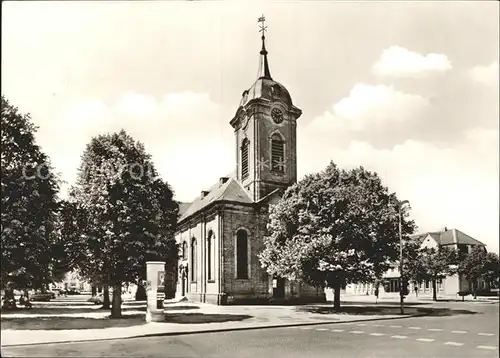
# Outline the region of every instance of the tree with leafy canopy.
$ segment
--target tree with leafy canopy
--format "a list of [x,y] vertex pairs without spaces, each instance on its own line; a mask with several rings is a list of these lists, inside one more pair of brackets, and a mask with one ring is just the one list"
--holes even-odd
[[445,246],[441,246],[436,248],[432,247],[422,247],[415,251],[416,253],[411,260],[406,261],[407,267],[406,265],[405,271],[408,277],[417,282],[429,281],[432,283],[433,295],[433,300],[437,302],[437,281],[445,278],[456,273],[457,267],[457,255],[456,251]]
[[476,298],[480,280],[482,280],[490,284],[498,283],[499,271],[499,259],[497,254],[493,253],[488,253],[484,247],[478,245],[473,247],[471,251],[466,254],[461,255],[458,267],[458,273],[472,283],[472,291],[474,298]]
[[[398,219],[399,202],[394,194],[390,194],[376,173],[370,172],[361,167],[347,171],[338,168],[332,161],[324,171],[306,176],[300,181],[287,189],[281,200],[270,208],[270,217],[267,229],[268,233],[264,240],[264,249],[260,255],[260,262],[270,275],[301,281],[318,286],[325,286],[334,289],[334,308],[338,310],[340,306],[340,289],[345,284],[359,282],[372,282],[390,267],[392,262],[398,257],[399,240]],[[414,232],[415,226],[413,221],[403,220],[402,232],[405,237]]]
[[60,183],[52,168],[48,157],[35,142],[35,135],[37,128],[32,122],[29,114],[23,114],[2,95],[1,100],[1,217],[1,243],[2,249],[1,272],[3,287],[9,282],[20,288],[45,289],[52,280],[53,276],[52,248],[57,239],[56,218],[58,210],[57,195]]
[[150,156],[146,152],[143,146],[122,130],[118,133],[101,135],[91,139],[82,156],[82,162],[78,172],[77,181],[71,191],[71,197],[87,214],[85,227],[79,227],[79,235],[74,236],[85,246],[83,258],[79,264],[79,270],[86,278],[99,277],[103,285],[113,287],[112,308],[112,317],[121,317],[121,291],[123,283],[137,283],[143,276],[146,262],[151,260],[176,261],[178,252],[174,236],[177,221],[178,205],[173,199],[173,193],[169,185],[158,177]]

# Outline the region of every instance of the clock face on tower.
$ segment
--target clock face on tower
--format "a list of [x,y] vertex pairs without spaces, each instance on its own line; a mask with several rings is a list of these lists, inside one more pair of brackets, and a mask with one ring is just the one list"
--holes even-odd
[[271,112],[271,116],[274,122],[278,124],[282,122],[283,120],[283,112],[279,109],[277,108],[273,108]]

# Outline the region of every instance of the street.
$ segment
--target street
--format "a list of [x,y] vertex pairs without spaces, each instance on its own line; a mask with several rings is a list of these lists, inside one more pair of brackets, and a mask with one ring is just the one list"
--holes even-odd
[[213,333],[100,341],[90,342],[40,345],[2,348],[2,356],[7,357],[34,356],[73,356],[88,357],[111,356],[174,357],[299,357],[490,357],[498,357],[498,339],[499,329],[498,322],[499,308],[498,303],[471,303],[444,302],[432,304],[435,307],[449,307],[456,310],[466,310],[476,312],[451,316],[407,318],[403,319],[371,321],[360,323],[350,323],[315,325]]

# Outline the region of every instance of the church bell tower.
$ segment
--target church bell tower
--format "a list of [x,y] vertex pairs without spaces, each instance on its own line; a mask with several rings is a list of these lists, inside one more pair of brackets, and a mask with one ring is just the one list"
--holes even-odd
[[244,91],[237,111],[230,123],[235,133],[237,168],[237,179],[249,193],[254,201],[258,201],[277,189],[285,189],[297,181],[296,128],[296,121],[303,111],[293,105],[291,97],[287,89],[271,77],[265,44],[265,33],[267,29],[264,16],[258,19],[261,34],[262,47],[260,52],[258,78],[249,89]]

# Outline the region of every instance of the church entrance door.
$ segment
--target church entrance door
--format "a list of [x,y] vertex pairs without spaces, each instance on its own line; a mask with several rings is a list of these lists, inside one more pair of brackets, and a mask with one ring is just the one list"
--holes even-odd
[[273,279],[273,298],[275,298],[280,299],[285,298],[285,279],[281,278],[277,278]]

